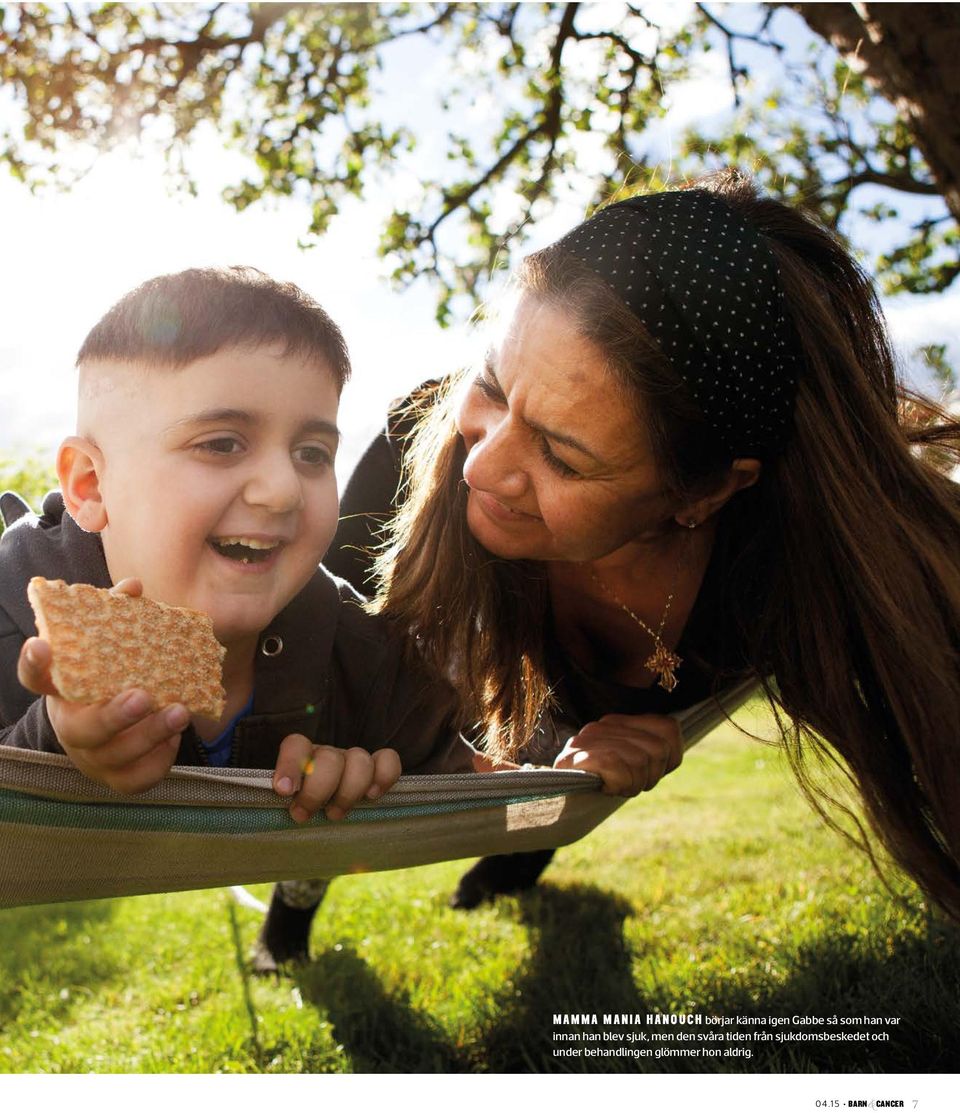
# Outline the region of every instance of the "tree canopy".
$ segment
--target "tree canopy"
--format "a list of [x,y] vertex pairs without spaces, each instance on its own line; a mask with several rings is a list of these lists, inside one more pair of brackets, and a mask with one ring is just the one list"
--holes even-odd
[[[299,196],[308,208],[305,237],[320,235],[343,202],[376,182],[389,189],[396,206],[382,230],[381,251],[399,285],[426,274],[437,284],[441,320],[459,293],[477,297],[489,272],[564,190],[577,190],[584,209],[625,188],[656,188],[731,162],[751,169],[769,192],[803,205],[856,242],[864,221],[875,222],[884,245],[870,262],[888,290],[933,291],[946,289],[960,273],[960,93],[952,76],[960,47],[960,8],[946,4],[695,4],[678,20],[677,5],[560,3],[184,4],[0,4],[0,75],[16,109],[0,137],[0,158],[27,186],[68,185],[100,153],[126,143],[153,144],[165,150],[172,173],[191,188],[191,138],[208,126],[249,157],[249,172],[226,189],[225,199],[240,209],[270,195]],[[710,103],[664,156],[663,120],[682,84],[719,60],[734,100],[732,110],[718,115]],[[389,67],[400,57],[419,80],[400,97]]]

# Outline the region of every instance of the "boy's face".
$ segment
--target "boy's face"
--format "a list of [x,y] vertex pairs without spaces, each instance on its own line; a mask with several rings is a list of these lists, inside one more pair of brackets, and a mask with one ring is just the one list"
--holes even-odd
[[237,349],[222,350],[178,370],[111,364],[84,368],[80,431],[98,444],[103,456],[99,488],[106,522],[101,534],[112,581],[133,575],[142,580],[145,594],[158,600],[202,610],[211,616],[217,637],[229,647],[252,641],[306,584],[331,541],[339,518],[334,461],[339,439],[336,424],[339,392],[325,364],[280,354],[277,348]]

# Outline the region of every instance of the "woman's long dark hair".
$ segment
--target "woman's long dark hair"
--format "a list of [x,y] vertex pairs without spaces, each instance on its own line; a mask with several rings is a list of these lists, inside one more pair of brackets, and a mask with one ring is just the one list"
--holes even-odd
[[[900,390],[873,286],[834,236],[789,207],[758,196],[749,182],[733,172],[696,183],[717,193],[764,237],[777,259],[787,305],[807,369],[798,386],[793,435],[754,488],[737,495],[722,512],[729,545],[723,575],[724,610],[746,650],[746,666],[760,679],[773,706],[793,768],[810,799],[818,800],[814,766],[842,761],[862,797],[868,818],[893,857],[953,916],[960,917],[960,490],[942,471],[943,459],[960,456],[960,427],[931,404]],[[542,639],[549,602],[542,566],[495,559],[467,531],[462,473],[464,454],[448,395],[431,407],[406,457],[408,492],[380,565],[379,609],[415,633],[422,649],[439,670],[454,674],[468,714],[483,722],[488,748],[496,757],[515,754],[550,705]],[[641,404],[666,486],[685,497],[707,489],[731,463],[683,386],[637,320],[593,273],[553,246],[527,259],[519,273],[519,288],[569,313],[584,336],[595,342]]]

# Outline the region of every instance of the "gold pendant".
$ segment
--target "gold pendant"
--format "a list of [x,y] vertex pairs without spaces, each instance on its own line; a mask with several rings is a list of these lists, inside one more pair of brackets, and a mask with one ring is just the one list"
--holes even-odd
[[655,651],[644,663],[646,669],[659,674],[658,684],[668,692],[672,692],[678,683],[674,674],[676,669],[682,664],[682,659],[675,653],[668,649],[666,645],[661,642],[656,645]]

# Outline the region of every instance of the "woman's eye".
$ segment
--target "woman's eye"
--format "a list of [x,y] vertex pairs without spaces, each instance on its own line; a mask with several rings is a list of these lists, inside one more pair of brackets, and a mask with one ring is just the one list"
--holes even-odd
[[478,372],[474,379],[474,383],[483,395],[493,401],[500,403],[505,402],[505,397],[502,391],[498,385],[486,378],[483,372]]
[[549,467],[557,474],[565,478],[579,478],[581,474],[572,468],[553,453],[548,443],[545,439],[541,439],[539,443],[541,456]]
[[299,462],[313,468],[327,467],[333,463],[333,456],[329,449],[322,445],[304,445],[297,448],[294,453],[295,459]]

